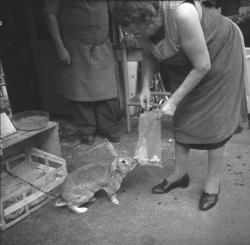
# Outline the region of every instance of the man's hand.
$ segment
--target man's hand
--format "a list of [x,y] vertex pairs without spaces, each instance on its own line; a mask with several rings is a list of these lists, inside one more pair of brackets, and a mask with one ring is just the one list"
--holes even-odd
[[58,52],[58,56],[60,60],[63,64],[67,66],[71,65],[71,58],[69,53],[67,49],[65,47],[63,48],[58,49],[57,54]]

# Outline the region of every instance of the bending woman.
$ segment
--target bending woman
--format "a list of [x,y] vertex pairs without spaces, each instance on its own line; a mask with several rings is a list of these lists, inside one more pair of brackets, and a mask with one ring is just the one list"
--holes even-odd
[[211,208],[217,203],[220,186],[220,177],[222,170],[225,145],[234,133],[241,121],[242,115],[246,110],[244,91],[244,61],[242,36],[237,26],[227,18],[219,14],[216,9],[206,6],[206,1],[202,5],[199,1],[187,0],[183,2],[177,1],[119,1],[114,10],[114,17],[126,33],[133,36],[144,51],[144,83],[140,98],[143,106],[145,101],[149,104],[150,96],[149,85],[153,77],[154,60],[158,60],[164,68],[171,89],[172,95],[163,105],[161,109],[161,115],[165,114],[173,116],[173,121],[175,141],[175,171],[159,184],[153,187],[152,192],[156,194],[167,193],[174,188],[188,186],[190,181],[186,166],[189,150],[193,149],[208,150],[208,175],[200,199],[199,206],[200,210],[207,210]]

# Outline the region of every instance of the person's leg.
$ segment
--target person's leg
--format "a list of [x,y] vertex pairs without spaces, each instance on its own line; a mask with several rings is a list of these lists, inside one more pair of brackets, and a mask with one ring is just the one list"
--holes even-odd
[[187,171],[186,167],[188,160],[189,148],[176,142],[175,143],[175,168],[173,172],[167,177],[167,181],[169,182],[173,182],[179,179],[185,175]]
[[223,163],[223,159],[224,155],[225,145],[224,145],[217,148],[208,150],[208,170],[207,179],[203,190],[201,195],[199,204],[199,208],[201,211],[205,211],[210,209],[215,206],[218,200],[218,198],[220,187],[220,178],[222,171]]
[[207,179],[204,187],[204,191],[207,193],[218,193],[220,179],[221,173],[222,175],[223,164],[223,160],[225,148],[225,144],[221,147],[216,149],[208,150],[208,170]]
[[83,142],[84,144],[86,140],[86,143],[93,143],[93,136],[96,130],[96,121],[95,116],[94,103],[90,102],[77,102],[73,101],[72,104],[72,111],[73,119],[75,124],[78,129],[83,141]]
[[176,188],[184,188],[188,187],[190,179],[187,173],[186,166],[188,159],[189,148],[176,142],[175,145],[175,168],[173,172],[165,179],[159,184],[153,187],[152,189],[152,193],[157,194],[162,194],[167,193],[173,189]]
[[95,111],[96,115],[98,132],[104,136],[107,137],[108,140],[113,141],[115,142],[120,140],[120,136],[116,128],[118,120],[117,119],[118,115],[117,114],[117,104],[116,99],[110,99],[112,100],[99,101],[95,103]]

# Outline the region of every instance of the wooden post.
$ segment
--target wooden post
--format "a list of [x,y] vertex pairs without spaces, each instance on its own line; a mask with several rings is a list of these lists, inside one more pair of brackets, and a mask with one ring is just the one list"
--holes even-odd
[[131,131],[130,113],[129,107],[128,102],[129,104],[129,95],[128,78],[128,71],[127,60],[128,62],[126,46],[124,42],[123,41],[123,33],[121,29],[121,27],[119,27],[119,31],[120,41],[122,44],[122,65],[123,75],[125,91],[125,104],[127,128],[127,132],[130,133]]

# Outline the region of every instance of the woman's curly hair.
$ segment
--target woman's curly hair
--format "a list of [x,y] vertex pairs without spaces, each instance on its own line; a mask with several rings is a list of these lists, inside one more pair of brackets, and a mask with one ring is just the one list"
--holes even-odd
[[[111,14],[113,18],[119,25],[127,27],[128,26],[132,23],[135,24],[143,23],[148,24],[152,23],[157,16],[158,16],[160,9],[160,1],[154,0],[156,1],[143,1],[141,0],[137,1],[123,0],[119,0],[114,2],[114,7]],[[215,6],[215,0],[200,0],[201,4],[209,8],[211,8]],[[175,0],[168,0],[169,2],[173,1],[177,1]]]
[[132,23],[136,24],[141,23],[149,24],[155,21],[153,20],[158,16],[160,8],[159,1],[118,1],[114,3],[114,7],[112,12],[112,16],[113,18],[119,25],[127,27],[128,26]]

